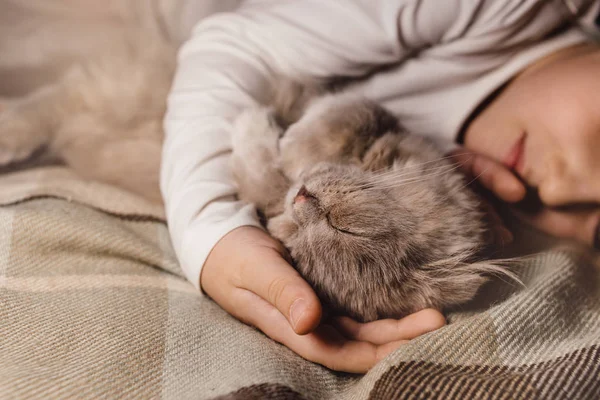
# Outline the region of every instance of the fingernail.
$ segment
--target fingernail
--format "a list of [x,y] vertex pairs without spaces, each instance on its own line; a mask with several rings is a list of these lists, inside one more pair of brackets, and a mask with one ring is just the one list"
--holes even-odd
[[306,311],[306,303],[304,299],[300,298],[295,300],[290,307],[290,311],[289,311],[291,323],[294,330],[295,330],[298,323]]

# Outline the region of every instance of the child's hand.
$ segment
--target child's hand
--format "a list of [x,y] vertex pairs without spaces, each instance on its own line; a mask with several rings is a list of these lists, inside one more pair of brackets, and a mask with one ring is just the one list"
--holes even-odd
[[526,189],[524,184],[508,169],[502,164],[485,156],[463,149],[453,151],[450,155],[454,162],[458,164],[467,175],[475,179],[500,199],[508,203],[515,203],[523,200],[526,194]]
[[321,317],[321,305],[316,295],[309,285],[285,259],[286,253],[280,243],[258,228],[252,227],[241,227],[227,234],[213,249],[203,268],[201,283],[203,290],[224,309],[240,320],[259,329],[268,336],[285,345],[304,358],[335,370],[357,373],[364,373],[403,343],[422,334],[442,327],[446,320],[438,311],[427,309],[399,320],[381,320],[362,325],[347,318],[336,319],[335,325],[319,324]]
[[554,209],[545,207],[538,212],[531,214],[523,212],[517,211],[517,215],[532,225],[541,230],[556,237],[572,239],[593,246],[596,250],[600,250],[600,207],[574,207],[562,209]]
[[264,331],[267,327],[263,320],[268,319],[276,312],[285,317],[296,333],[302,335],[312,331],[320,323],[321,313],[321,306],[318,298],[310,286],[284,258],[287,254],[282,245],[263,231],[254,227],[241,227],[226,235],[213,249],[206,262],[201,275],[201,285],[204,291],[227,311],[239,319]]
[[[594,207],[572,207],[554,208],[541,205],[541,209],[528,213],[521,210],[515,209],[517,215],[540,230],[556,237],[574,239],[600,250],[600,207]],[[508,203],[516,203],[524,199],[526,194],[525,184],[511,171],[502,164],[486,156],[463,150],[458,150],[451,154],[455,162],[459,164],[468,175],[476,177],[481,184],[502,200]]]

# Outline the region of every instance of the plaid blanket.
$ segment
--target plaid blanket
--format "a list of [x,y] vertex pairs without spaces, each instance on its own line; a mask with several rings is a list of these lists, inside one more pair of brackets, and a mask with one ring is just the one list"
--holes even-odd
[[[364,376],[336,373],[307,361],[231,317],[187,283],[176,262],[161,209],[119,189],[80,180],[67,170],[52,167],[0,176],[0,397],[6,399],[116,398],[209,399],[390,399],[398,398],[455,399],[600,399],[600,269],[594,256],[562,250],[545,250],[516,264],[514,268],[525,285],[493,280],[474,301],[448,314],[449,326],[418,338],[396,351]],[[516,243],[531,243],[534,232],[520,229]]]

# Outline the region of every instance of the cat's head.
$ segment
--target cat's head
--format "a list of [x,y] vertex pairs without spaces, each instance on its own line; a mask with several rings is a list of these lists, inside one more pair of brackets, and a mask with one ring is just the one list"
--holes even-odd
[[288,126],[278,144],[279,158],[276,163],[291,184],[284,202],[283,213],[269,219],[267,229],[288,248],[299,272],[313,287],[323,302],[338,313],[348,315],[363,321],[402,316],[427,307],[443,308],[470,300],[485,280],[482,272],[497,272],[497,267],[472,263],[474,255],[482,248],[484,228],[477,198],[468,189],[463,175],[427,140],[404,132],[396,117],[377,104],[356,96],[343,93],[323,96],[308,101],[295,122]]
[[472,197],[466,196],[472,203],[463,208],[444,196],[444,191],[435,183],[415,180],[405,185],[391,185],[379,175],[355,165],[320,163],[303,173],[288,192],[283,214],[269,221],[268,229],[290,250],[299,271],[315,289],[323,301],[339,312],[366,321],[387,317],[399,317],[426,307],[443,307],[469,300],[486,279],[481,274],[482,270],[466,262],[481,246],[482,224]]

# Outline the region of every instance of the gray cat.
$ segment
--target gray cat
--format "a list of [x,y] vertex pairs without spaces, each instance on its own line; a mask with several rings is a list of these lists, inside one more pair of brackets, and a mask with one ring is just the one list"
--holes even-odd
[[286,99],[271,107],[249,110],[237,119],[233,136],[233,172],[239,187],[239,197],[255,204],[264,217],[268,231],[287,247],[299,272],[313,287],[324,304],[335,313],[347,315],[364,322],[385,318],[398,318],[428,307],[443,309],[470,300],[486,280],[489,273],[511,274],[495,264],[475,262],[478,254],[486,244],[486,227],[480,201],[468,187],[464,175],[428,140],[403,132],[396,118],[380,106],[366,100],[345,94],[333,94],[309,96],[297,86]]

